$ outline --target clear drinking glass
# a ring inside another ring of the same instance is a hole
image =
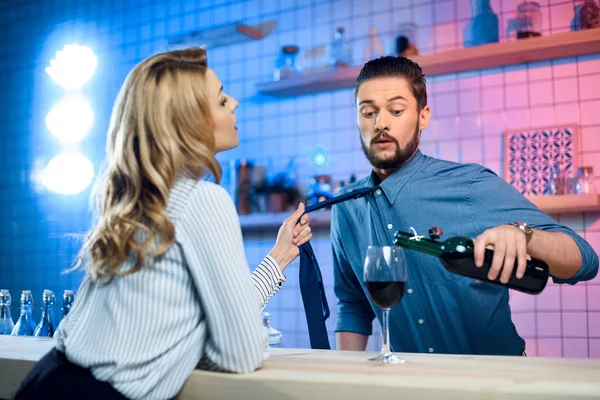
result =
[[[389,340],[389,312],[391,308],[400,302],[404,294],[407,277],[407,265],[404,253],[401,248],[388,246],[368,246],[364,264],[364,281],[371,299],[376,305],[382,309],[382,327],[383,343],[381,353],[376,357],[368,360],[372,362],[389,364],[404,363],[404,359],[393,354],[390,349]]]

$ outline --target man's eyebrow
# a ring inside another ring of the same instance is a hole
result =
[[[408,100],[402,96],[400,95],[396,96],[395,96],[387,100],[389,102],[391,102],[397,100],[402,100],[408,102]],[[358,105],[367,104],[374,104],[376,103],[372,100],[365,99],[365,100],[360,101]]]
[[[407,99],[402,96],[398,95],[398,96],[393,97],[389,99],[388,98],[388,102],[395,101],[395,100],[399,100],[408,101]]]

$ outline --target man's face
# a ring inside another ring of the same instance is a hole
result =
[[[406,79],[394,77],[388,77],[368,80],[362,83],[357,92],[356,100],[358,113],[357,117],[361,138],[362,147],[365,155],[375,169],[394,170],[400,167],[414,155],[418,148],[420,139],[420,131],[426,128],[429,123],[429,107],[425,106],[421,112],[417,112],[417,102]]]

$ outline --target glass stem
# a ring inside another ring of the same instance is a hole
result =
[[[387,356],[391,354],[389,342],[389,313],[390,309],[388,308],[386,309],[382,309],[382,327],[383,331],[382,334],[383,338],[382,351],[382,355]]]

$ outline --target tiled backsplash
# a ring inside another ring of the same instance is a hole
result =
[[[76,42],[91,46],[99,57],[99,68],[86,93],[92,98],[96,116],[94,128],[83,147],[98,170],[102,164],[105,135],[113,100],[127,72],[141,59],[164,48],[167,38],[186,31],[238,21],[252,24],[276,19],[278,28],[265,39],[208,51],[209,63],[224,83],[225,90],[241,102],[237,113],[241,146],[218,157],[227,172],[230,159],[251,158],[260,164],[281,167],[296,156],[300,181],[307,185],[311,176],[325,172],[337,180],[369,174],[369,167],[360,148],[352,89],[277,100],[257,93],[255,84],[270,79],[281,46],[292,43],[304,49],[327,44],[337,26],[344,26],[353,43],[354,65],[362,64],[362,54],[370,26],[377,26],[388,48],[397,26],[404,21],[418,24],[417,46],[422,54],[463,47],[462,32],[472,15],[469,0],[342,0],[334,1],[284,0],[196,0],[103,2],[87,1],[11,1],[0,4],[0,28],[6,35],[0,50],[0,89],[4,94],[0,99],[1,174],[0,185],[0,287],[10,289],[14,299],[13,316],[16,312],[20,289],[32,289],[38,305],[44,287],[61,294],[63,289],[77,289],[80,274],[60,275],[60,271],[68,266],[78,250],[78,242],[64,235],[84,232],[92,223],[88,207],[89,191],[71,198],[50,194],[34,184],[35,172],[57,152],[44,125],[44,117],[59,94],[43,70],[56,51],[67,43]],[[454,161],[482,163],[501,174],[503,158],[503,131],[572,123],[580,126],[580,154],[583,165],[591,165],[598,176],[600,167],[600,54],[584,56],[426,78],[433,123],[423,132],[421,148],[426,154]],[[600,278],[571,287],[550,284],[540,297],[513,294],[512,307],[518,331],[527,339],[529,355],[577,357],[600,357]],[[267,308],[273,315],[273,326],[283,331],[286,347],[309,347],[297,277],[298,270],[296,262],[287,269],[288,280],[279,294],[272,299]],[[541,0],[543,35],[569,31],[573,13],[571,0]],[[332,342],[336,304],[332,288],[332,259],[327,230],[318,230],[312,242],[322,268],[333,316],[329,323]],[[555,216],[558,220],[579,232],[600,252],[600,212]],[[245,234],[248,261],[253,268],[272,245],[276,232]],[[500,18],[500,37],[503,41],[507,20],[514,17],[517,0],[492,0],[491,5]],[[323,147],[329,159],[322,169],[311,164],[314,148]],[[380,342],[377,328],[369,347],[375,350]]]

